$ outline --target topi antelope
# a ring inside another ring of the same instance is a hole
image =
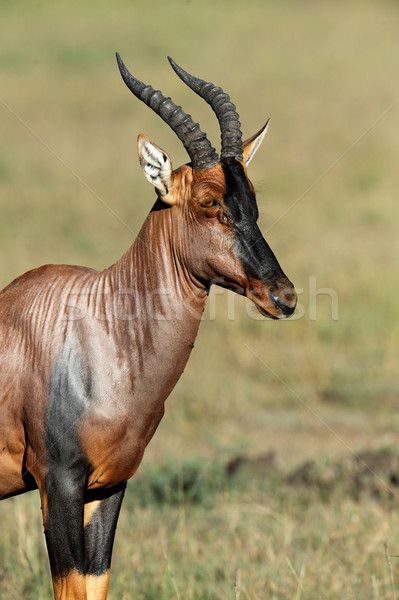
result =
[[[103,600],[107,596],[113,540],[127,480],[134,474],[163,415],[165,401],[178,380],[191,353],[211,284],[216,283],[251,299],[262,315],[272,318],[288,317],[295,311],[296,293],[257,226],[258,211],[253,187],[245,170],[263,139],[268,124],[242,144],[239,116],[224,90],[187,73],[169,58],[172,68],[189,87],[209,103],[219,120],[221,131],[221,153],[220,158],[198,125],[174,102],[132,76],[117,53],[118,67],[128,88],[163,119],[180,138],[192,161],[173,171],[169,155],[142,134],[138,139],[139,161],[146,177],[155,188],[158,197],[133,245],[118,262],[101,272],[79,266],[45,265],[16,278],[0,294],[0,499],[38,488],[41,498],[45,536],[49,555],[55,599]]]

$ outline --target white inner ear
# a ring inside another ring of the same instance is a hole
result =
[[[247,157],[246,158],[245,164],[248,165],[252,159],[260,145],[263,139],[264,135],[264,132],[263,135],[254,142]]]
[[[245,162],[246,166],[249,164],[256,152],[260,146],[264,138],[268,128],[269,119],[266,124],[254,137],[251,142],[251,137],[245,144],[244,152],[246,149],[247,151],[245,154]]]
[[[159,192],[161,196],[167,196],[170,190],[170,187],[172,175],[172,167],[170,159],[166,152],[154,144],[147,138],[144,136],[140,136],[138,142],[138,149],[140,162],[147,180],[152,183]]]

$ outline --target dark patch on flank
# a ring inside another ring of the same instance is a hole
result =
[[[75,348],[66,348],[56,360],[51,373],[45,425],[45,438],[48,467],[45,480],[46,491],[48,498],[47,513],[45,517],[45,533],[53,576],[64,576],[73,569],[84,573],[84,540],[83,525],[84,493],[90,470],[90,465],[81,447],[78,435],[79,424],[86,411],[91,393],[91,380],[89,370]]]

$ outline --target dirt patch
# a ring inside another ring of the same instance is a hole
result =
[[[317,461],[308,461],[290,473],[285,479],[288,484],[294,486],[311,486],[318,489],[322,495],[326,497],[336,491],[346,492],[357,500],[362,495],[366,494],[376,497],[399,497],[399,452],[390,448],[384,448],[374,451],[364,451],[354,456],[350,456],[340,461],[327,461],[323,464]]]
[[[277,469],[275,452],[272,451],[258,456],[253,456],[239,455],[230,459],[227,463],[225,467],[226,474],[229,478],[237,476],[242,470],[249,471],[254,475],[257,476],[265,475],[265,471]]]
[[[226,475],[229,480],[244,475],[255,478],[267,478],[274,475],[279,479],[280,483],[300,489],[310,491],[317,491],[326,502],[337,493],[348,495],[357,501],[364,494],[378,498],[399,497],[399,451],[395,448],[382,448],[374,451],[369,450],[352,455],[338,461],[328,459],[308,460],[287,474],[282,472],[276,464],[276,454],[272,452],[254,457],[243,455],[230,459],[225,466]]]

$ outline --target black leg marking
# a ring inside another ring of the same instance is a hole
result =
[[[73,569],[84,574],[84,495],[90,470],[90,466],[82,450],[78,436],[79,424],[86,411],[90,400],[91,386],[89,372],[76,349],[68,346],[56,360],[51,375],[46,417],[45,435],[48,469],[45,480],[45,489],[48,500],[45,518],[45,531],[52,572],[55,577],[64,576]]]
[[[80,477],[75,480],[69,471],[58,468],[56,472],[49,473],[46,477],[46,490],[48,499],[45,523],[45,533],[52,574],[56,577],[63,577],[73,570],[84,573],[84,531],[83,527],[84,511],[84,487],[82,487]]]
[[[125,482],[109,490],[103,490],[96,497],[101,501],[84,530],[85,542],[85,570],[86,574],[99,576],[107,572],[110,567],[112,551],[117,522],[126,486]]]

